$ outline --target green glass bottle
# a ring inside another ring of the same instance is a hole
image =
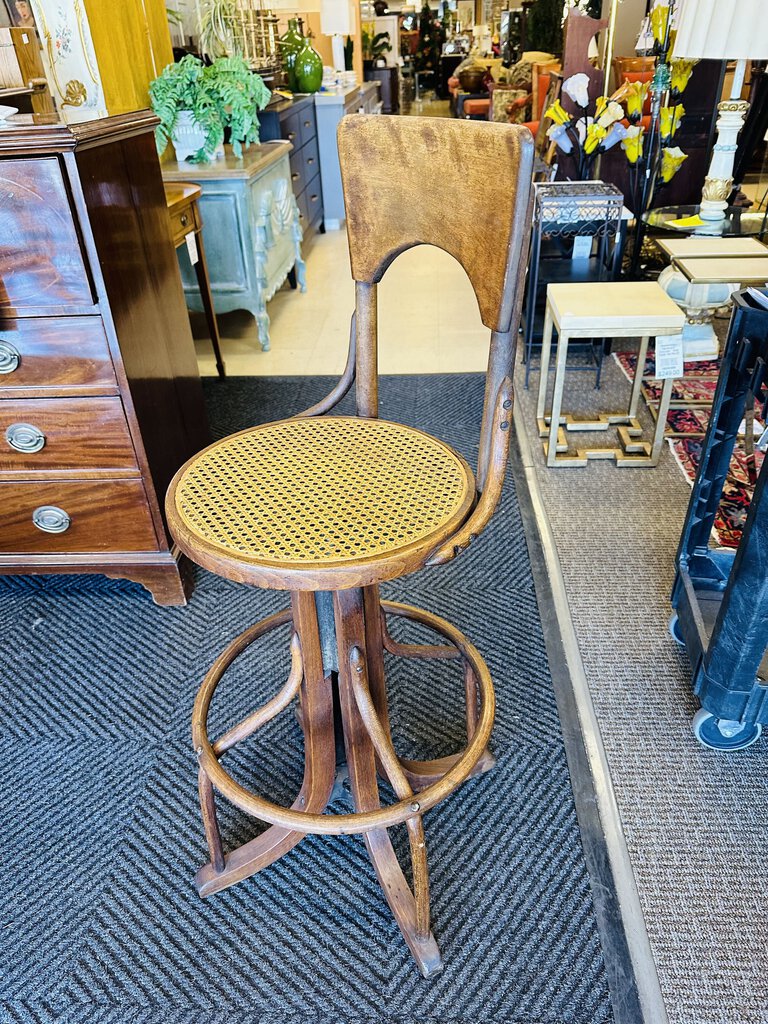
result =
[[[302,48],[295,54],[293,69],[299,92],[304,93],[313,93],[318,91],[322,83],[323,75],[323,64],[321,56],[312,46],[309,39],[304,38]]]
[[[281,58],[288,82],[289,89],[294,92],[299,91],[295,76],[294,67],[296,55],[303,46],[305,40],[298,27],[298,19],[293,18],[288,20],[288,30],[279,39]]]

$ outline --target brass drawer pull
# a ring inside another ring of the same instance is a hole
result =
[[[44,532],[53,534],[57,534],[65,532],[69,529],[71,522],[70,516],[62,509],[56,506],[38,506],[33,512],[32,517],[32,521],[35,527]]]
[[[314,162],[314,157],[308,157],[307,160],[308,165],[312,165],[315,161]]]
[[[21,453],[30,454],[38,452],[45,446],[46,440],[45,436],[36,426],[26,423],[13,423],[5,430],[5,437],[10,447]]]
[[[180,217],[180,222],[182,226],[186,226],[188,223],[189,219],[187,214],[182,214]]]
[[[304,123],[304,127],[308,127],[307,128],[311,126],[311,121],[307,120],[305,120]]]
[[[294,138],[295,140],[296,134],[297,133],[293,132],[288,132],[287,137],[288,141],[293,141]]]
[[[9,374],[14,372],[20,364],[21,360],[20,353],[10,342],[0,341],[0,374]]]
[[[295,172],[291,174],[292,181],[293,180],[298,180],[300,177],[300,173],[296,172]]]

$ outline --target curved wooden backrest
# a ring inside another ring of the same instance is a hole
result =
[[[454,256],[466,271],[476,294],[483,323],[494,332],[509,332],[514,312],[519,264],[527,259],[529,196],[534,150],[530,132],[521,126],[436,118],[351,115],[341,120],[337,131],[353,279],[360,283],[377,284],[393,260],[406,249],[421,244],[433,244]]]

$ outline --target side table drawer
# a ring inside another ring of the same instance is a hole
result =
[[[16,389],[46,387],[116,388],[117,384],[102,320],[95,316],[74,317],[6,319],[0,318],[0,398],[7,397]]]
[[[184,209],[170,214],[171,231],[174,244],[177,248],[183,242],[187,234],[193,231],[197,231],[200,226],[197,213],[197,203],[191,203]]]
[[[158,545],[143,485],[140,480],[120,481],[85,481],[0,482],[0,550],[4,553],[37,553],[41,554],[112,551],[157,551]]]
[[[104,472],[124,470],[138,473],[138,466],[120,398],[39,398],[0,402],[0,472],[73,471],[95,470]]]

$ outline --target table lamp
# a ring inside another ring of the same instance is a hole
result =
[[[677,14],[677,32],[672,53],[672,58],[730,60],[737,62],[730,98],[718,104],[717,138],[703,189],[699,215],[703,220],[716,221],[724,218],[728,198],[733,187],[733,170],[737,139],[750,104],[740,98],[747,60],[768,60],[768,12],[766,0],[682,0]]]
[[[344,37],[355,33],[355,17],[353,8],[349,0],[321,0],[321,32],[332,37],[332,50],[334,70],[343,72],[345,68],[344,47]]]

